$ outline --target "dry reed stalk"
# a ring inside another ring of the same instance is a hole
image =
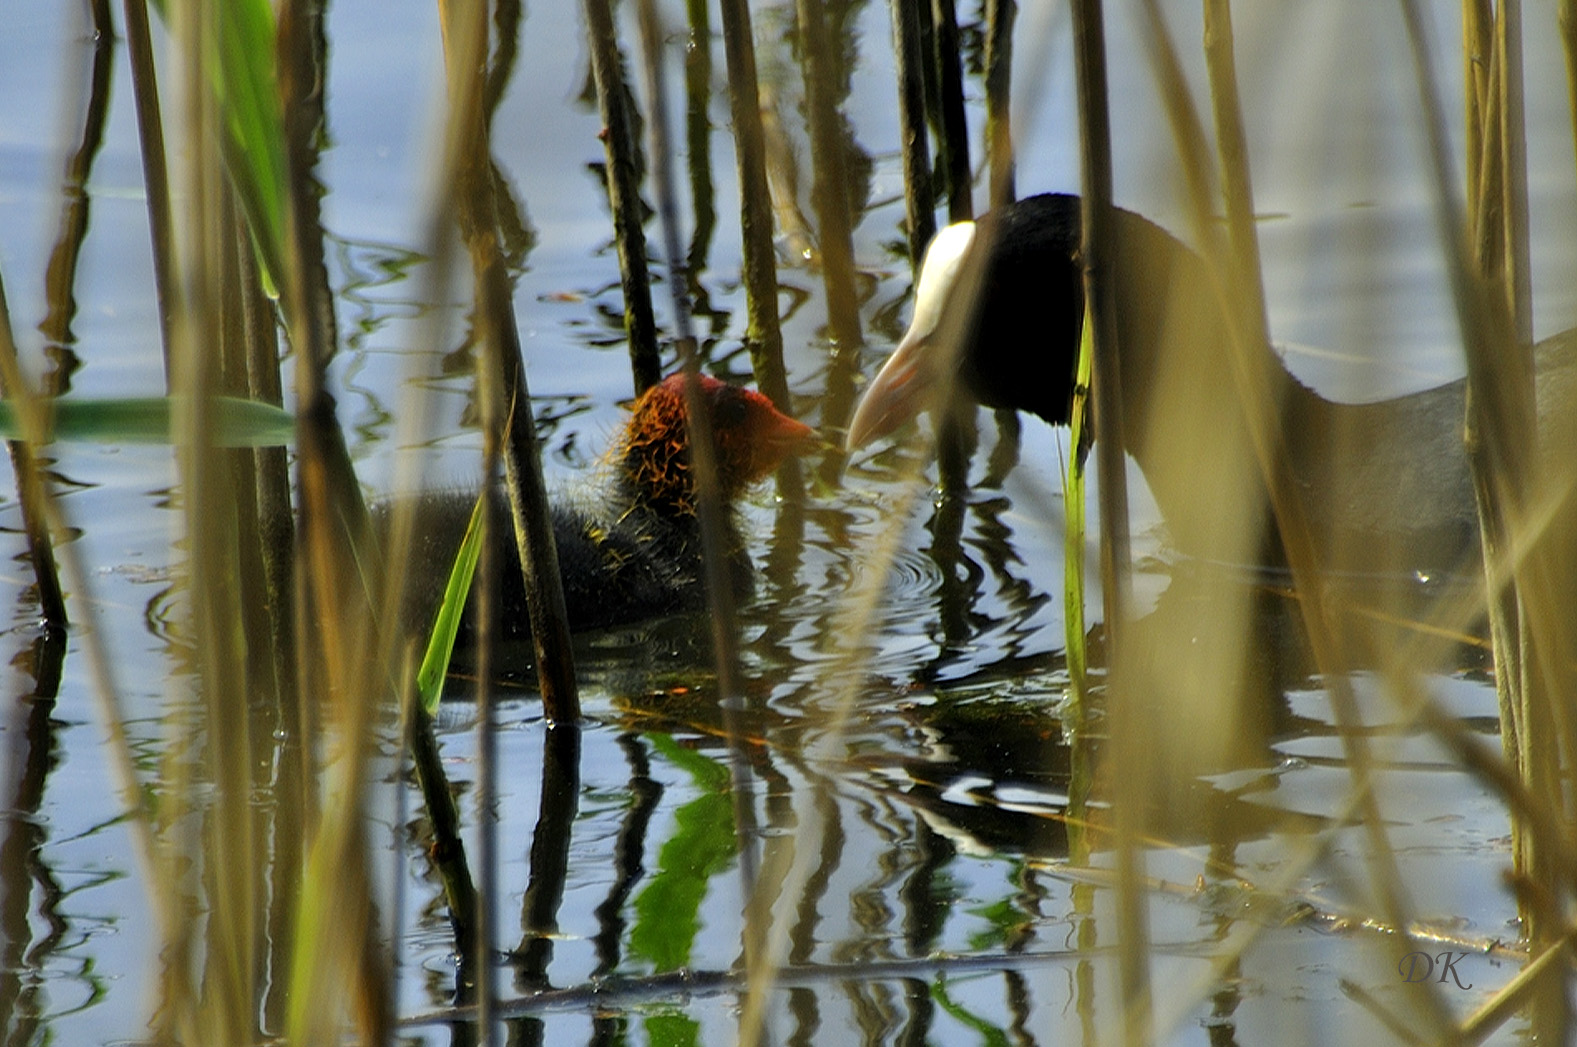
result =
[[[1217,140],[1222,143],[1223,183],[1242,187],[1229,191],[1228,216],[1237,215],[1231,254],[1220,244],[1211,220],[1213,194],[1202,128],[1186,103],[1187,93],[1154,4],[1148,6],[1152,49],[1191,189],[1194,224],[1207,263],[1212,265],[1232,322],[1232,358],[1256,459],[1264,475],[1281,538],[1302,602],[1305,626],[1330,694],[1353,782],[1350,793],[1371,844],[1370,875],[1387,922],[1396,927],[1409,926],[1405,895],[1372,789],[1373,761],[1362,732],[1348,670],[1352,655],[1345,650],[1331,613],[1307,520],[1286,474],[1285,435],[1273,406],[1257,389],[1264,388],[1262,368],[1270,358],[1252,248],[1251,203],[1247,198],[1247,170],[1229,170],[1245,156],[1238,125],[1235,80],[1230,61],[1230,25],[1223,10],[1207,18],[1207,54],[1214,50],[1212,88],[1217,110]],[[1432,994],[1422,994],[1415,1001],[1427,1026],[1438,1030],[1449,1027],[1441,1005]],[[1252,629],[1252,618],[1240,618],[1238,628]],[[1243,505],[1239,511],[1252,515],[1258,511],[1255,505]],[[1230,677],[1231,665],[1220,667]]]
[[[1117,340],[1114,264],[1116,245],[1112,232],[1112,170],[1104,23],[1100,0],[1076,0],[1071,7],[1078,100],[1082,195],[1080,247],[1085,307],[1090,318],[1094,421],[1102,436],[1096,447],[1102,529],[1102,581],[1109,674],[1106,696],[1113,771],[1107,775],[1114,805],[1118,968],[1121,999],[1121,1037],[1131,1047],[1150,1041],[1153,1028],[1153,1003],[1150,976],[1148,899],[1143,886],[1145,864],[1139,837],[1151,799],[1145,775],[1132,773],[1154,749],[1147,735],[1144,693],[1134,685],[1127,639],[1132,602],[1123,408],[1118,373],[1121,348]]]
[[[582,0],[589,33],[591,62],[603,127],[608,192],[625,301],[625,321],[634,378],[634,390],[637,395],[663,378],[650,292],[639,185],[643,165],[629,90],[624,78],[612,11],[608,0]]]
[[[830,335],[840,355],[853,355],[864,341],[855,290],[857,285],[852,243],[853,221],[849,196],[849,177],[834,90],[840,79],[826,25],[826,12],[822,0],[796,0],[795,8],[802,49],[807,116],[814,173],[812,199],[816,216],[824,288],[827,300]]]
[[[294,589],[298,636],[316,644],[298,663],[302,755],[321,751],[326,757],[320,769],[304,757],[299,829],[306,838],[303,879],[289,971],[288,1034],[305,1043],[338,1035],[348,1017],[368,1042],[385,1038],[393,1018],[387,966],[376,944],[364,823],[368,764],[380,713],[388,707],[390,691],[379,650],[386,644],[373,614],[384,591],[379,562],[371,553],[367,513],[326,383],[326,369],[337,344],[314,174],[322,118],[323,38],[321,6],[311,0],[294,0],[279,8],[273,66],[280,122],[280,242],[262,253],[279,288],[286,331],[295,356],[297,476],[301,543]],[[253,224],[253,236],[266,245],[271,231]],[[227,157],[228,162],[264,163],[264,157]]]
[[[1514,2],[1497,6],[1494,59],[1478,121],[1485,138],[1483,153],[1499,163],[1481,166],[1474,225],[1479,232],[1476,252],[1467,245],[1468,218],[1452,188],[1442,109],[1433,93],[1432,60],[1416,2],[1402,5],[1412,46],[1429,145],[1429,160],[1436,198],[1435,210],[1468,363],[1470,427],[1469,452],[1478,497],[1497,662],[1503,713],[1510,713],[1509,754],[1533,794],[1558,798],[1570,825],[1572,800],[1563,784],[1577,755],[1577,730],[1566,699],[1577,685],[1577,671],[1570,665],[1572,590],[1554,583],[1573,567],[1568,526],[1530,541],[1532,513],[1540,482],[1530,366],[1527,361],[1528,301],[1519,282],[1526,279],[1527,240],[1520,47],[1520,10]],[[1520,874],[1530,889],[1520,897],[1526,935],[1541,950],[1566,934],[1555,900],[1559,898],[1558,865],[1541,835],[1522,817],[1512,821]],[[1570,1026],[1571,1014],[1563,983],[1549,983],[1534,995],[1531,1013],[1536,1036],[1555,1040]],[[1510,581],[1505,591],[1494,587],[1498,579]]]
[[[983,16],[986,26],[984,87],[986,107],[985,145],[989,170],[989,207],[996,208],[1016,199],[1015,162],[1010,110],[1011,92],[1013,27],[1016,13],[1016,0],[985,0]]]
[[[1165,740],[1152,760],[1163,783],[1186,781],[1255,759],[1264,749],[1265,696],[1252,685],[1251,665],[1259,630],[1255,616],[1262,611],[1256,589],[1207,570],[1183,582],[1192,598],[1211,609],[1201,620],[1186,623],[1160,618],[1146,630],[1154,653],[1136,668],[1136,687],[1168,696],[1149,711],[1154,718],[1153,737]],[[1150,421],[1150,432],[1133,434],[1133,439],[1163,450],[1152,469],[1185,477],[1209,487],[1187,510],[1199,517],[1169,521],[1181,531],[1210,534],[1206,562],[1254,563],[1267,553],[1268,522],[1259,480],[1262,470],[1251,438],[1227,451],[1210,445],[1192,401],[1172,395]],[[1172,131],[1195,241],[1207,266],[1228,253],[1212,213],[1219,193],[1204,130],[1164,23],[1154,3],[1145,7],[1149,64]],[[1169,294],[1168,309],[1177,317],[1158,357],[1162,381],[1187,389],[1195,357],[1220,348],[1196,343],[1188,336],[1199,309],[1233,309],[1231,292],[1221,289],[1223,281],[1208,275]],[[1233,77],[1225,108],[1235,113],[1235,75],[1231,67],[1230,26],[1206,35],[1212,78]],[[1256,260],[1250,278],[1255,284],[1242,299],[1246,329],[1261,331],[1256,343],[1265,344]],[[1228,394],[1248,412],[1274,411],[1261,392]],[[1259,369],[1249,369],[1242,381],[1245,392],[1263,389],[1266,379]],[[1253,227],[1236,234],[1247,241],[1246,255],[1257,260]],[[1234,176],[1246,190],[1248,176],[1245,170]],[[1246,435],[1255,431],[1252,422],[1241,428]],[[1251,212],[1251,203],[1244,200],[1238,209]]]
[[[1574,136],[1574,143],[1577,143],[1577,0],[1558,0],[1558,28],[1566,58],[1568,101],[1568,107],[1573,126]]]
[[[1550,653],[1571,650],[1565,625],[1572,612],[1571,592],[1552,589],[1549,579],[1571,576],[1571,513],[1544,538],[1532,535],[1531,512],[1518,512],[1524,484],[1541,484],[1536,467],[1519,477],[1520,455],[1538,446],[1538,434],[1515,435],[1519,413],[1532,409],[1513,405],[1511,432],[1481,440],[1480,427],[1497,424],[1487,411],[1469,410],[1468,432],[1484,549],[1493,643],[1504,755],[1534,794],[1564,802],[1563,820],[1571,820],[1571,798],[1560,787],[1563,770],[1574,759],[1574,725],[1563,703],[1548,696],[1571,693],[1571,671]],[[1516,273],[1526,273],[1525,174],[1522,170],[1519,47],[1505,42],[1520,17],[1512,6],[1499,6],[1488,47],[1492,47],[1484,91],[1470,98],[1470,127],[1482,132],[1482,142],[1467,142],[1471,157],[1482,155],[1478,187],[1470,183],[1468,220],[1473,228],[1473,262],[1495,312],[1501,300],[1511,316],[1505,326],[1526,332],[1531,312],[1523,308]],[[1548,899],[1555,899],[1565,867],[1560,857],[1563,834],[1553,832],[1526,806],[1511,804],[1514,866],[1523,888],[1518,898],[1528,936],[1537,944],[1552,941],[1564,919]],[[1498,365],[1489,405],[1532,398],[1526,334],[1494,346]],[[1533,996],[1533,1023],[1547,1034],[1570,1023],[1569,1007],[1558,984],[1545,980]],[[1491,456],[1505,446],[1520,446],[1519,459],[1504,484]],[[1484,353],[1470,345],[1470,368]],[[1543,475],[1542,484],[1553,487],[1557,476]]]
[[[945,175],[947,179],[950,221],[957,222],[973,218],[972,180],[968,131],[964,104],[962,63],[955,0],[934,0],[935,42],[935,58],[938,71],[939,112],[937,118]]]
[[[568,724],[579,718],[578,689],[545,481],[542,473],[519,334],[514,315],[508,274],[499,247],[498,212],[492,180],[486,176],[490,157],[490,135],[481,106],[481,84],[458,73],[474,67],[451,60],[451,106],[456,126],[450,140],[457,179],[459,224],[472,257],[483,358],[478,372],[494,382],[495,402],[483,410],[496,412],[499,427],[484,433],[484,440],[501,440],[514,532],[520,551],[540,689],[550,722]],[[479,22],[484,41],[474,52],[479,77],[487,23]],[[446,49],[456,32],[446,17]]]
[[[174,231],[174,257],[181,294],[171,329],[170,386],[181,394],[172,423],[185,535],[189,545],[187,584],[191,602],[190,625],[197,666],[197,702],[171,725],[175,730],[206,733],[211,741],[201,779],[213,786],[210,802],[197,806],[193,763],[181,760],[172,775],[188,789],[175,802],[204,826],[200,840],[201,894],[222,949],[203,948],[196,940],[198,924],[187,923],[167,948],[196,967],[191,986],[183,963],[165,968],[165,987],[184,1003],[170,1016],[182,1039],[209,1037],[227,1043],[255,1037],[259,932],[260,862],[255,850],[253,790],[248,771],[254,748],[248,711],[234,708],[235,697],[247,694],[246,651],[237,586],[237,508],[227,462],[208,436],[213,430],[212,398],[222,387],[221,331],[235,267],[226,265],[228,235],[233,229],[221,156],[218,103],[194,60],[183,70],[181,136],[188,149],[177,179],[186,205]],[[209,13],[188,8],[172,12],[176,39],[200,54],[196,41],[212,41],[219,29]],[[192,858],[172,848],[167,856],[173,870]]]
[[[925,102],[924,69],[929,64],[922,50],[923,39],[918,8],[911,0],[893,0],[889,3],[898,88],[897,92],[907,234],[911,270],[917,277],[925,248],[935,234],[932,177]]]
[[[431,854],[450,912],[457,953],[455,996],[469,1006],[477,979],[477,891],[460,831],[461,816],[443,766],[432,719],[420,701],[416,665],[421,655],[414,649],[397,649],[398,631],[391,622],[380,640],[380,661],[387,666],[404,665],[393,688],[400,697],[399,716],[401,751],[410,753],[412,769],[433,835]],[[435,151],[434,188],[422,219],[423,256],[429,259],[426,299],[438,302],[449,290],[454,270],[456,206],[461,163],[466,153],[459,144],[465,131],[463,121],[452,116],[444,122],[440,148]],[[405,566],[415,538],[415,499],[397,499],[392,505],[383,550],[386,566],[384,604],[400,607],[407,582]],[[397,445],[417,444],[429,425],[429,399],[414,392],[425,376],[413,373],[407,380],[408,394],[399,414]],[[423,484],[416,455],[403,455],[397,461],[396,490],[418,490]],[[442,309],[430,309],[417,342],[429,346],[443,342]],[[404,912],[395,907],[394,938],[399,941]],[[451,94],[446,101],[451,109],[459,103]]]
[[[1501,166],[1504,173],[1501,206],[1504,222],[1505,251],[1507,262],[1507,293],[1513,319],[1513,328],[1520,345],[1531,346],[1533,339],[1533,321],[1525,110],[1523,98],[1525,79],[1522,45],[1523,31],[1520,0],[1498,0],[1495,6],[1496,92],[1500,102],[1500,124]]]
[[[738,844],[742,896],[747,899],[743,937],[747,967],[761,964],[761,920],[770,912],[757,903],[758,844],[754,803],[755,788],[742,718],[746,700],[740,681],[736,604],[727,562],[725,509],[719,489],[711,421],[699,384],[699,362],[686,294],[688,287],[679,246],[678,210],[672,175],[672,151],[666,112],[666,87],[662,59],[662,31],[654,2],[644,0],[637,6],[650,118],[652,168],[670,271],[668,282],[672,295],[677,338],[683,370],[688,436],[696,484],[696,511],[699,523],[719,699],[728,743],[732,803]],[[750,1040],[754,1034],[746,1032],[741,1039]]]
[[[110,656],[90,614],[73,627],[73,645],[84,652],[101,723],[106,733],[111,776],[120,803],[128,818],[136,862],[149,889],[148,898],[158,939],[175,949],[184,932],[173,892],[154,887],[171,881],[164,874],[169,851],[155,835],[153,808],[133,761],[132,750]],[[70,533],[63,510],[54,497],[47,477],[37,469],[33,449],[48,443],[48,405],[22,375],[3,286],[0,281],[0,381],[15,412],[25,450],[18,467],[24,515],[32,518],[28,530],[38,527],[57,535]],[[65,572],[67,585],[78,600],[91,604],[93,596],[77,543],[68,542],[60,548],[59,563]],[[58,682],[59,661],[52,659],[38,666],[38,695],[51,697]],[[40,638],[40,649],[64,655],[64,634],[53,629]],[[190,993],[178,990],[167,1002],[190,1016]],[[101,107],[107,82],[96,79],[89,111]],[[107,16],[103,3],[92,6],[96,20]],[[64,625],[63,604],[48,612]],[[70,280],[64,271],[53,276],[54,281]],[[39,585],[49,588],[51,579],[41,576]],[[34,543],[35,558],[45,546]]]
[[[536,504],[521,505],[523,492],[511,485],[510,500],[518,505],[517,517],[530,513],[530,522],[517,534],[528,593],[545,583],[555,615],[532,620],[545,711],[553,709],[567,698],[578,713],[573,663],[548,511],[542,489],[528,396],[510,403],[504,396],[523,393],[522,385],[506,392],[505,373],[523,367],[499,245],[491,179],[486,177],[491,158],[484,94],[488,46],[487,5],[457,5],[441,0],[439,6],[448,83],[449,113],[456,130],[447,140],[457,151],[448,164],[456,174],[456,210],[462,235],[470,251],[475,285],[475,321],[479,334],[475,365],[483,444],[482,494],[479,500],[481,545],[475,585],[477,681],[477,815],[479,876],[470,914],[474,939],[470,953],[479,1044],[492,1044],[497,983],[494,953],[495,900],[498,896],[497,830],[494,816],[496,789],[496,745],[491,678],[498,599],[496,544],[489,538],[500,527],[490,494],[497,481],[507,411],[514,422],[523,413],[530,458],[527,469],[537,471]],[[545,525],[548,535],[543,560],[532,560],[529,529]],[[533,577],[539,571],[552,572],[549,578]]]
[[[440,24],[445,34],[446,63],[455,82],[448,93],[448,112],[425,229],[432,298],[444,295],[454,264],[452,226],[459,221],[472,255],[477,323],[481,331],[478,382],[488,409],[488,443],[496,446],[500,424],[506,429],[506,467],[522,434],[535,439],[526,397],[499,392],[510,387],[511,362],[524,379],[507,275],[499,253],[497,225],[505,202],[493,197],[498,181],[488,176],[487,122],[505,86],[502,67],[514,53],[513,42],[500,40],[496,64],[484,75],[485,27],[469,7],[454,16],[474,19],[457,27],[447,5],[442,5]],[[403,686],[416,776],[435,835],[434,858],[451,912],[459,956],[456,995],[465,1006],[490,1011],[498,1003],[487,989],[494,976],[483,921],[491,922],[491,900],[499,893],[474,879],[459,830],[461,819],[444,772],[430,718],[417,701],[415,686]],[[399,500],[390,518],[388,553],[397,571],[412,540],[414,500]],[[550,750],[578,733],[578,699],[567,710],[561,698],[543,705],[550,722],[546,737]],[[546,511],[539,467],[535,469],[537,495],[523,492],[519,483],[509,478],[511,510]],[[420,433],[426,399],[414,396],[409,410],[402,412],[402,427],[411,434]],[[534,617],[546,630],[567,632],[562,614]],[[422,343],[440,342],[438,310],[432,312]],[[559,670],[573,689],[574,677],[565,643]],[[483,881],[493,880],[496,861],[483,853]],[[482,747],[492,746],[485,716],[479,718]],[[504,397],[517,422],[499,423]],[[551,537],[551,526],[531,526],[532,535]],[[534,447],[518,461],[539,465]],[[501,29],[519,23],[506,13],[500,21]],[[489,1001],[483,1007],[475,1004],[479,986]],[[554,764],[554,773],[578,773],[572,768]],[[549,580],[558,588],[556,565]],[[493,831],[484,821],[483,837]]]
[[[742,271],[746,301],[746,342],[759,386],[780,410],[789,411],[787,382],[783,366],[783,345],[778,313],[778,287],[773,239],[772,208],[754,43],[747,0],[719,0],[740,193],[742,249]],[[798,476],[797,464],[792,474],[779,474]]]
[[[1462,0],[1463,72],[1465,128],[1467,199],[1478,200],[1482,180],[1481,169],[1485,131],[1484,115],[1488,105],[1490,70],[1494,49],[1492,32],[1493,18],[1489,0]]]
[[[133,92],[138,125],[140,151],[152,242],[154,279],[167,386],[170,372],[170,314],[173,279],[172,230],[168,168],[165,156],[163,131],[146,0],[125,0],[125,35],[130,61]]]

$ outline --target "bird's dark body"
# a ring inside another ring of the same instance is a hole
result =
[[[1165,230],[1135,213],[1115,210],[1112,275],[1115,285],[1125,445],[1142,469],[1179,549],[1205,557],[1282,556],[1266,517],[1268,501],[1225,319],[1202,259]],[[1466,385],[1461,380],[1405,396],[1365,404],[1335,403],[1301,383],[1276,356],[1262,362],[1260,391],[1283,438],[1286,466],[1325,563],[1335,570],[1409,569],[1422,573],[1471,571],[1478,559],[1476,503],[1463,441]],[[1066,424],[1083,313],[1079,198],[1049,193],[1025,199],[981,218],[973,250],[988,250],[981,287],[959,354],[959,384],[985,405],[1029,411],[1054,424]],[[1577,404],[1577,338],[1569,332],[1537,346],[1535,357],[1541,434],[1560,431],[1552,416]],[[1238,541],[1227,532],[1262,535]],[[1545,441],[1545,458],[1560,454]]]
[[[567,616],[572,632],[595,630],[701,609],[704,605],[704,574],[699,532],[695,517],[665,518],[647,509],[633,508],[613,518],[592,509],[561,502],[554,505],[551,513]],[[416,535],[408,568],[407,595],[403,616],[417,629],[428,626],[442,598],[451,566],[475,504],[475,492],[439,490],[415,494]],[[494,517],[503,531],[494,547],[499,606],[497,639],[507,642],[529,640],[531,634],[522,573],[504,490],[493,489]],[[749,594],[753,571],[737,526],[731,522],[727,529],[731,551],[729,563],[736,597]],[[456,644],[463,648],[474,642],[475,588]],[[387,502],[374,510],[378,530],[386,532],[393,504]]]

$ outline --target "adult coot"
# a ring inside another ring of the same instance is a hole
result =
[[[952,380],[985,405],[1028,411],[1056,425],[1067,421],[1083,307],[1078,196],[1051,194],[1031,197],[938,233],[923,262],[911,326],[858,404],[846,438],[851,450],[887,434],[920,412]],[[1211,557],[1235,546],[1220,539],[1227,523],[1259,528],[1265,500],[1232,370],[1227,326],[1202,260],[1165,230],[1135,213],[1115,210],[1113,259],[1126,446],[1144,473],[1176,543],[1183,551]],[[1469,570],[1477,559],[1476,505],[1463,443],[1465,385],[1461,380],[1417,393],[1367,404],[1334,403],[1296,380],[1277,357],[1267,362],[1268,394],[1282,414],[1291,471],[1328,566],[1340,569]],[[1577,403],[1577,340],[1568,333],[1537,346],[1535,360],[1541,432],[1549,443],[1552,415]],[[979,264],[978,292],[970,305],[961,303],[966,277]],[[939,343],[950,330],[963,332],[955,353]]]

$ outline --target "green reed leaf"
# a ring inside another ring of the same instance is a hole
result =
[[[1086,309],[1082,326],[1072,407],[1070,411],[1070,443],[1073,457],[1064,474],[1065,508],[1064,565],[1065,569],[1064,596],[1066,655],[1070,683],[1077,699],[1082,701],[1087,692],[1087,660],[1084,612],[1085,592],[1084,561],[1086,504],[1085,499],[1085,470],[1087,459],[1087,405],[1093,369],[1093,337],[1090,311]]]
[[[283,123],[275,67],[277,25],[270,0],[230,0],[214,9],[215,38],[203,53],[204,73],[220,106],[225,134],[222,144],[226,166],[246,217],[269,288],[282,286],[285,233],[287,166]],[[170,15],[164,0],[153,0],[153,7],[167,23]]]
[[[182,397],[109,398],[105,399],[59,399],[48,406],[48,429],[45,442],[93,442],[111,444],[141,443],[172,444],[171,419]],[[294,430],[294,417],[282,408],[262,402],[230,397],[216,397],[212,402],[215,425],[211,438],[217,447],[261,447],[289,444]],[[13,405],[0,401],[0,435],[7,439],[25,438]]]
[[[481,520],[486,490],[478,498],[450,573],[443,601],[439,608],[417,678],[418,695],[424,709],[430,716],[436,713],[441,695],[443,682],[448,670],[461,618],[475,573],[481,546]]]
[[[282,287],[286,205],[286,164],[283,123],[274,65],[277,26],[269,0],[231,0],[218,11],[218,45],[209,77],[220,103],[225,134],[225,158],[266,273],[273,285]]]

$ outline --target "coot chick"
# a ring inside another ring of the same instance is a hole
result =
[[[573,632],[602,628],[698,609],[704,605],[704,567],[690,452],[682,375],[675,374],[641,394],[613,443],[605,463],[606,476],[598,488],[557,500],[551,510],[568,619]],[[726,515],[726,552],[737,595],[749,591],[753,569],[738,525],[736,501],[747,487],[771,474],[786,457],[806,448],[816,436],[813,429],[779,412],[764,395],[702,375],[699,382],[713,429],[715,464]],[[416,495],[416,527],[403,620],[418,632],[430,627],[476,499],[474,492],[430,491]],[[521,570],[504,490],[494,488],[495,519],[505,522],[494,534],[500,593],[499,639],[509,641],[530,638]],[[456,646],[475,643],[469,609]],[[385,530],[392,506],[385,504],[376,513]]]
[[[945,306],[971,251],[986,246],[981,285],[956,356],[956,383],[986,406],[1023,410],[1058,425],[1067,421],[1083,312],[1079,197],[1050,194],[1031,197],[938,233],[923,262],[911,326],[858,404],[846,438],[851,449],[887,434],[919,413],[949,381],[939,340]],[[1232,372],[1227,326],[1201,259],[1159,226],[1130,211],[1115,209],[1113,265],[1126,445],[1143,472],[1176,544],[1182,551],[1210,557],[1222,548],[1217,531],[1228,506],[1245,506],[1241,477],[1263,494]],[[1365,571],[1402,567],[1425,573],[1472,570],[1478,554],[1476,508],[1463,441],[1465,383],[1461,380],[1413,394],[1367,404],[1333,403],[1296,380],[1276,356],[1266,368],[1288,439],[1289,463],[1328,567]],[[1577,339],[1568,332],[1536,347],[1536,385],[1547,461],[1554,414],[1577,403]]]

